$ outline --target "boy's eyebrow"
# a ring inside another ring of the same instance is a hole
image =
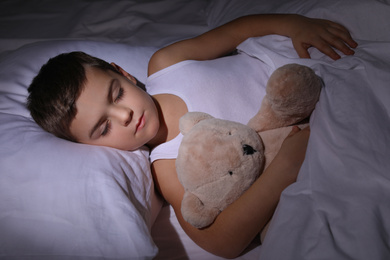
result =
[[[105,120],[105,118],[103,117],[99,119],[99,120],[93,127],[89,133],[89,138],[91,139],[94,133]],[[113,84],[115,80],[116,79],[112,79],[110,82],[108,90],[107,99],[108,103],[110,103],[112,99]]]

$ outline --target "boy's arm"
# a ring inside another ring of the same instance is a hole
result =
[[[310,58],[307,49],[312,46],[317,48],[324,53],[334,59],[340,58],[333,48],[340,50],[346,55],[350,55],[354,53],[349,47],[355,48],[357,44],[351,37],[347,29],[339,24],[326,20],[308,18],[300,15],[292,14],[260,14],[246,16],[239,18],[207,32],[194,38],[189,39],[177,42],[162,48],[153,55],[149,63],[148,75],[150,75],[164,68],[184,60],[207,60],[216,58],[224,55],[232,51],[242,42],[248,38],[274,34],[290,37],[299,56],[303,58]]]
[[[183,220],[181,213],[181,202],[184,194],[184,190],[177,177],[175,166],[175,160],[157,160],[152,165],[152,170],[155,183],[160,192],[167,201],[171,204],[175,211],[178,220],[184,230],[193,241],[206,250],[217,255],[229,258],[237,257],[250,243],[254,239],[267,223],[272,216],[280,197],[281,192],[289,185],[294,182],[304,159],[310,130],[309,128],[301,130],[294,128],[284,142],[280,151],[268,168],[262,174],[250,188],[238,199],[219,214],[213,224],[206,228],[202,229],[195,228]]]

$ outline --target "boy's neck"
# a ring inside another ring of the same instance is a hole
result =
[[[159,94],[152,97],[156,106],[159,114],[160,126],[157,134],[151,141],[146,144],[150,149],[152,149],[161,144],[171,140],[177,136],[180,133],[179,128],[179,119],[188,111],[185,103],[178,97],[174,95],[168,94]]]
[[[157,99],[152,96],[152,98],[155,104],[158,111],[159,119],[159,129],[155,137],[146,144],[149,148],[150,149],[152,149],[161,144],[167,141],[168,131],[168,129],[166,123],[164,119],[164,115],[163,115],[160,103]]]

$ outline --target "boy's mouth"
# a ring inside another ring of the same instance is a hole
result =
[[[142,114],[138,121],[136,125],[135,133],[139,132],[138,131],[142,129],[145,124],[145,118],[144,114]]]

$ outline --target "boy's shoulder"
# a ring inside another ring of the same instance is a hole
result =
[[[181,61],[185,60],[185,57],[175,52],[175,49],[169,48],[162,48],[154,53],[150,59],[149,61],[148,68],[148,75],[151,75],[165,68],[175,64]]]

